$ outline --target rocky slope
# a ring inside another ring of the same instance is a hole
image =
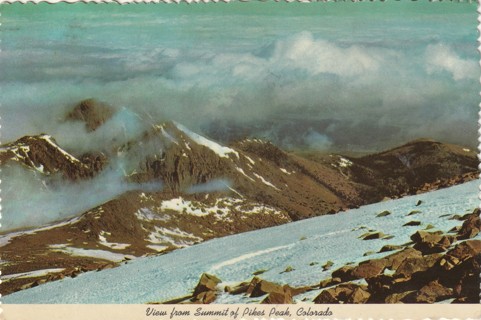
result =
[[[321,159],[309,159],[282,150],[268,142],[256,139],[246,139],[224,146],[197,134],[177,123],[166,122],[147,126],[143,134],[125,143],[112,144],[109,150],[78,155],[63,149],[49,135],[29,136],[0,147],[0,164],[2,168],[20,166],[44,181],[59,176],[70,183],[89,180],[107,170],[119,172],[123,181],[131,186],[128,191],[73,218],[36,229],[8,231],[0,237],[2,252],[2,274],[8,277],[0,286],[3,294],[67,276],[74,276],[83,271],[113,267],[123,260],[153,254],[164,253],[213,238],[286,223],[318,215],[329,214],[389,197],[399,197],[407,194],[426,191],[474,179],[477,174],[477,162],[475,153],[461,147],[447,145],[432,141],[416,141],[401,147],[375,155],[359,158],[331,154]],[[87,130],[94,131],[110,118],[115,111],[107,105],[87,99],[75,107],[65,119],[85,122]]]
[[[356,265],[346,265],[333,271],[331,278],[323,279],[318,283],[301,287],[275,283],[261,279],[262,271],[257,272],[252,279],[228,286],[222,285],[222,281],[214,275],[203,274],[191,295],[167,301],[162,303],[213,303],[219,295],[243,295],[252,302],[256,301],[267,304],[287,304],[294,303],[294,297],[313,291],[318,292],[311,302],[318,304],[353,303],[433,303],[440,302],[463,303],[478,303],[480,294],[479,277],[481,270],[481,239],[471,239],[477,236],[481,228],[479,209],[460,218],[463,222],[461,226],[451,233],[433,232],[418,230],[411,236],[412,242],[402,246],[384,245],[379,252],[396,251],[382,258],[366,260]],[[328,261],[322,268],[329,269],[333,263]],[[284,272],[291,272],[293,268],[287,268]],[[307,296],[300,301],[309,302]]]

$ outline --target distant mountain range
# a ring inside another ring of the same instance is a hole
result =
[[[49,182],[45,178],[54,177],[72,183],[91,180],[107,170],[115,170],[121,174],[124,182],[133,185],[132,189],[75,217],[46,226],[10,231],[0,237],[2,249],[2,275],[16,275],[1,283],[1,293],[6,294],[66,276],[75,276],[81,272],[113,267],[121,261],[147,255],[163,253],[214,238],[281,224],[320,215],[329,214],[390,198],[425,192],[472,180],[478,177],[478,162],[475,150],[425,139],[416,140],[399,147],[379,153],[360,157],[318,153],[303,154],[286,152],[269,142],[253,138],[240,140],[225,146],[193,132],[176,122],[163,122],[148,127],[141,136],[126,142],[112,143],[108,149],[77,155],[64,149],[49,135],[26,136],[0,147],[0,168],[13,167],[24,168],[37,179]],[[96,131],[116,113],[115,109],[93,99],[82,101],[66,116],[65,121],[83,121],[88,131]],[[148,189],[143,186],[156,184],[163,187]]]

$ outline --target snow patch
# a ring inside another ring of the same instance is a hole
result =
[[[1,278],[3,280],[7,280],[23,278],[28,278],[39,277],[47,275],[51,273],[57,273],[61,272],[65,270],[64,268],[51,268],[49,269],[44,269],[26,272],[6,275],[2,275]]]
[[[242,168],[236,167],[236,170],[246,177],[250,180],[254,182],[255,182],[255,180],[247,175]]]
[[[103,231],[101,231],[98,237],[99,237],[99,243],[104,246],[108,247],[115,250],[122,250],[130,246],[132,244],[118,243],[114,243],[108,242],[105,236],[108,235],[110,235],[110,233]]]
[[[294,172],[290,172],[288,171],[284,168],[280,168],[281,171],[286,174],[290,175]]]
[[[261,176],[255,173],[253,174],[259,179],[266,185],[271,187],[279,191],[280,191],[280,189],[273,185],[273,184],[266,180]]]
[[[69,254],[75,256],[80,256],[89,257],[107,260],[114,262],[118,262],[122,261],[126,258],[135,259],[136,257],[132,255],[126,255],[103,250],[85,249],[81,248],[69,247],[57,245],[51,245],[50,248],[54,249],[53,251],[61,252]]]
[[[174,122],[178,129],[182,131],[191,139],[198,144],[206,147],[210,149],[214,152],[221,157],[228,158],[230,153],[235,154],[239,158],[238,152],[230,148],[222,146],[217,143],[210,140],[198,134],[191,131],[182,125],[178,123]]]
[[[340,167],[349,167],[353,165],[353,162],[345,158],[341,157],[340,156],[340,160],[339,163],[338,163]]]

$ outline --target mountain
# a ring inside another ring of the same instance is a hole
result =
[[[30,277],[12,277],[1,284],[3,295],[34,285],[87,271],[113,267],[123,260],[148,255],[164,253],[211,239],[283,224],[315,216],[329,214],[381,200],[386,197],[394,198],[451,185],[474,179],[477,174],[476,153],[465,148],[426,140],[413,141],[403,146],[377,154],[357,158],[333,154],[306,157],[284,151],[269,142],[258,139],[244,139],[225,146],[196,133],[176,122],[166,122],[147,126],[143,133],[125,142],[112,143],[107,150],[82,154],[64,150],[49,135],[29,136],[0,147],[0,164],[2,168],[20,166],[41,179],[59,175],[67,183],[98,183],[95,178],[107,171],[115,172],[122,179],[111,183],[123,183],[129,186],[126,191],[72,218],[58,221],[46,226],[25,230],[11,230],[0,237],[2,252],[2,272],[7,275],[28,273]],[[87,130],[95,130],[104,123],[111,109],[89,100],[76,106],[66,119],[86,120]]]
[[[183,297],[190,299],[202,273],[207,273],[223,280],[217,285],[207,287],[214,292],[215,304],[259,303],[267,298],[266,289],[276,289],[273,285],[262,286],[263,292],[244,291],[255,278],[276,283],[280,286],[289,286],[295,303],[327,302],[315,297],[331,293],[332,302],[361,302],[356,298],[371,298],[370,302],[416,302],[451,301],[475,303],[479,297],[479,273],[481,241],[479,210],[472,210],[478,207],[478,180],[436,191],[373,204],[333,215],[326,215],[273,227],[216,239],[166,254],[126,261],[118,267],[50,283],[4,296],[3,303],[135,303],[164,302]],[[362,288],[361,295],[352,295],[346,288]],[[40,278],[22,278],[30,286]],[[383,232],[384,236],[377,238],[369,235]],[[419,225],[407,224],[412,221],[418,221]],[[51,265],[36,269],[55,268]],[[58,276],[62,271],[55,270]]]
[[[92,177],[102,170],[107,160],[102,154],[96,154],[92,153],[84,154],[81,158],[77,158],[61,148],[51,136],[44,134],[36,136],[25,136],[12,143],[7,144],[0,146],[0,167],[19,164],[22,166],[47,176],[58,173],[66,179],[73,180]]]

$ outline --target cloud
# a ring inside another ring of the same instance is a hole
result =
[[[426,50],[426,69],[429,74],[445,71],[450,73],[454,80],[475,79],[479,79],[479,65],[476,61],[469,59],[463,59],[456,54],[453,49],[443,44],[437,44],[435,45],[429,45]]]

